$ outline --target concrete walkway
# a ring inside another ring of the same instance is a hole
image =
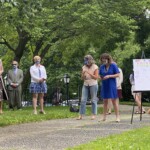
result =
[[[1,127],[0,130],[0,150],[62,150],[66,148],[75,146],[95,140],[95,139],[105,137],[109,135],[122,133],[122,132],[150,125],[150,115],[146,114],[142,115],[142,121],[140,121],[140,115],[134,114],[133,124],[130,123],[131,120],[132,106],[121,105],[120,108],[121,117],[121,121],[120,123],[116,123],[115,121],[115,117],[114,113],[110,115],[108,115],[107,120],[104,122],[99,122],[102,116],[98,115],[96,119],[91,121],[90,117],[86,117],[82,120],[77,120],[74,118],[53,120],[45,121],[37,123],[31,123],[16,125],[14,125],[6,127]]]

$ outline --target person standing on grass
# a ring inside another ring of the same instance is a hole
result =
[[[13,62],[12,60],[12,69],[9,70],[7,76],[8,84],[8,88],[9,104],[9,108],[14,110],[14,109],[16,106],[18,110],[21,109],[22,105],[22,85],[21,85],[23,81],[23,72],[22,70],[18,68],[18,62],[14,60]]]
[[[33,64],[30,68],[31,81],[29,89],[31,94],[32,93],[33,109],[34,109],[33,114],[37,115],[37,100],[39,97],[40,105],[40,112],[38,113],[45,114],[43,106],[44,104],[44,94],[47,93],[47,86],[46,82],[47,76],[45,67],[42,65],[41,64],[41,57],[39,56],[35,56],[34,59],[34,66]]]
[[[4,96],[5,96],[6,100],[8,100],[8,97],[5,87],[2,76],[3,70],[4,72],[3,67],[2,61],[0,58],[0,114],[4,113],[3,112],[2,108]]]
[[[107,53],[103,53],[100,57],[100,60],[102,64],[99,71],[100,78],[102,81],[101,92],[101,96],[103,99],[104,104],[103,107],[103,117],[102,121],[105,121],[106,119],[108,101],[110,98],[113,104],[116,116],[116,122],[120,122],[119,111],[119,107],[117,101],[118,95],[117,90],[116,79],[119,75],[119,70],[117,66],[113,61],[111,56]]]
[[[79,116],[77,119],[77,120],[81,120],[82,119],[84,114],[85,114],[86,107],[86,103],[88,98],[88,95],[90,92],[92,104],[92,115],[91,119],[95,119],[95,117],[97,113],[97,100],[98,84],[97,79],[99,78],[98,73],[98,67],[95,63],[93,57],[90,55],[86,55],[84,58],[84,66],[82,67],[82,71],[81,76],[84,82],[83,85],[82,90],[82,94],[80,107]]]

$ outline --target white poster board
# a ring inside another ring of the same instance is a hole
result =
[[[133,59],[133,66],[134,74],[135,86],[135,90],[133,91],[150,91],[150,59]]]

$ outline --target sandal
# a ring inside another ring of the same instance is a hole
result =
[[[43,111],[38,112],[41,114],[47,114]]]
[[[135,114],[140,114],[140,112],[138,111],[136,111]]]
[[[102,122],[106,121],[106,117],[104,117],[98,122],[101,122],[104,121]]]
[[[120,122],[120,118],[116,118],[116,122],[119,123]]]
[[[95,118],[97,117],[93,116],[92,115],[91,120],[95,120]]]
[[[110,115],[111,113],[112,112],[107,112],[106,115]]]
[[[80,116],[75,120],[82,120],[82,116]]]

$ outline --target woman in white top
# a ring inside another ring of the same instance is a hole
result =
[[[131,88],[131,92],[133,96],[133,99],[134,97],[136,104],[137,102],[138,110],[134,113],[139,114],[141,111],[141,101],[142,93],[140,92],[134,92],[135,85],[134,76],[134,71],[131,75],[130,73],[129,81],[130,79]],[[143,107],[142,109],[142,113],[145,113],[145,109]]]
[[[86,107],[86,103],[88,98],[89,90],[90,92],[92,104],[92,118],[90,119],[95,119],[95,115],[97,114],[97,98],[98,84],[97,79],[99,78],[98,71],[98,67],[94,62],[94,60],[92,56],[90,55],[86,55],[84,58],[84,66],[82,68],[82,72],[81,76],[84,82],[82,89],[82,94],[80,108],[78,120],[82,119],[82,118],[85,113]]]
[[[30,68],[31,82],[30,86],[29,90],[30,88],[30,93],[32,93],[32,97],[33,103],[34,112],[32,113],[37,114],[37,109],[36,111],[37,103],[37,99],[39,95],[40,107],[40,112],[41,114],[45,114],[43,107],[43,102],[44,102],[43,98],[45,93],[47,93],[47,88],[46,81],[47,77],[46,70],[44,66],[40,64],[41,60],[42,59],[38,56],[35,56],[34,59],[34,63],[36,63],[32,66]]]

